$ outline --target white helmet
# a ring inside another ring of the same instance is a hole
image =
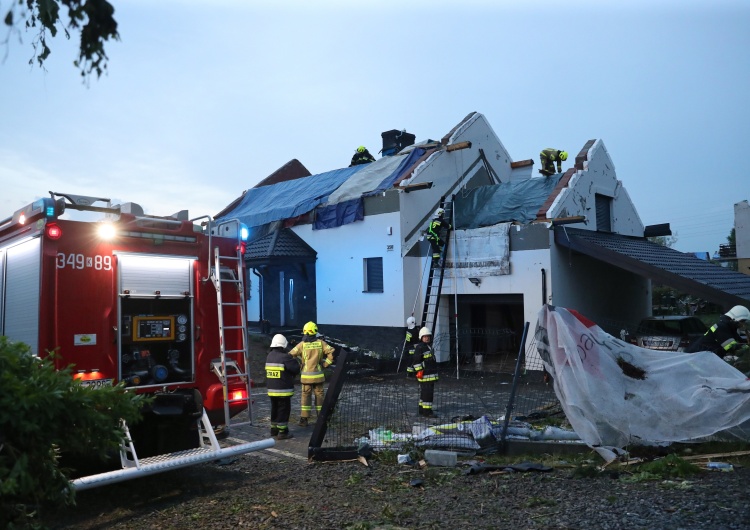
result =
[[[430,330],[426,327],[424,327],[420,329],[419,334],[419,338],[421,339],[425,336],[432,336],[432,334]]]
[[[749,319],[750,321],[750,312],[747,308],[743,306],[737,305],[728,311],[725,315],[731,318],[735,322],[741,324],[746,324]]]
[[[272,348],[276,347],[285,348],[287,347],[288,343],[287,339],[284,336],[280,334],[276,334],[272,339],[272,341],[270,347]]]
[[[407,318],[406,323],[407,327],[411,328],[415,326],[416,325],[416,321],[414,317],[413,316],[409,316],[411,317]]]
[[[442,216],[445,212],[443,208],[439,208],[435,211],[434,216],[434,218],[438,218]]]

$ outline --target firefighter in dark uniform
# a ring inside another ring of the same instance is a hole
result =
[[[370,163],[375,161],[375,159],[371,153],[363,146],[359,146],[356,151],[351,160],[350,167],[358,165]]]
[[[560,173],[562,169],[562,162],[567,160],[568,156],[568,152],[550,148],[546,148],[540,152],[540,158],[542,167],[539,171],[542,175],[549,176],[555,174],[555,162],[557,166],[557,173]]]
[[[267,393],[271,401],[271,436],[279,440],[287,439],[293,437],[288,428],[288,424],[291,410],[291,398],[294,393],[295,376],[300,373],[300,363],[285,351],[289,341],[282,335],[278,334],[273,337],[265,364]]]
[[[415,347],[419,341],[418,333],[419,331],[416,325],[416,319],[411,315],[406,322],[407,327],[403,352],[401,356],[406,358],[406,367],[407,377],[414,377],[415,372],[413,368]]]
[[[443,208],[438,208],[433,215],[433,218],[428,228],[426,236],[432,248],[432,259],[437,262],[440,258],[445,242],[446,232],[452,227],[444,218],[444,214],[445,212]]]
[[[419,332],[419,343],[415,346],[414,363],[413,367],[415,371],[420,390],[419,411],[419,415],[427,417],[434,417],[433,407],[434,389],[435,383],[439,378],[437,368],[437,364],[431,344],[432,334],[428,328],[424,327]]]
[[[712,351],[722,358],[728,355],[736,355],[740,353],[744,354],[748,349],[747,344],[742,344],[742,340],[737,332],[740,327],[746,330],[750,316],[750,312],[746,307],[737,305],[720,317],[718,322],[709,328],[709,330],[701,337],[697,339],[685,349],[686,353],[694,353],[700,351]]]

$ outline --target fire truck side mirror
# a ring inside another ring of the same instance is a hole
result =
[[[61,198],[56,199],[54,202],[54,216],[57,217],[61,216],[65,211],[66,208],[65,199],[61,197]]]

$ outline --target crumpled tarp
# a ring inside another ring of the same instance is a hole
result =
[[[558,174],[543,178],[535,178],[473,188],[456,196],[454,200],[455,229],[470,229],[493,225],[502,222],[516,222],[524,224],[534,221],[539,210],[550,195],[561,178],[563,174]]]
[[[711,352],[686,353],[668,352],[639,348],[606,333],[600,327],[574,311],[559,307],[546,306],[539,312],[536,333],[537,347],[546,369],[553,377],[554,389],[568,420],[580,438],[609,462],[626,451],[628,445],[666,445],[673,442],[695,440],[720,433],[733,439],[750,440],[750,381],[739,371]]]

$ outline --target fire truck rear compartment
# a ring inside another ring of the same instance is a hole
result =
[[[120,340],[120,366],[121,380],[129,386],[143,386],[190,382],[194,380],[194,367],[191,336],[191,322],[190,299],[125,298],[121,302]]]

